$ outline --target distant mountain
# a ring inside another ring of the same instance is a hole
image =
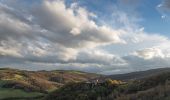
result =
[[[158,74],[164,72],[170,72],[170,68],[160,68],[156,69],[152,69],[144,71],[131,72],[131,73],[122,74],[110,75],[103,78],[107,79],[108,78],[118,80],[122,80],[127,81],[125,80],[139,79],[147,77]]]

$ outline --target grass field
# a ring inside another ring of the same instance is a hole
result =
[[[34,92],[29,92],[31,93],[27,92],[26,92],[22,90],[16,89],[12,89],[0,88],[0,99],[13,98],[26,98],[27,97],[32,98],[44,95],[42,93]]]
[[[31,98],[38,97],[44,95],[44,94],[37,92],[26,92],[22,90],[18,89],[6,88],[2,88],[1,86],[9,81],[2,81],[1,79],[0,84],[0,100],[2,99],[13,98],[28,98],[26,97]]]

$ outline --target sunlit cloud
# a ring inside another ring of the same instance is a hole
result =
[[[130,13],[121,9],[118,9],[118,5],[113,8],[108,19],[103,19],[99,17],[95,11],[91,10],[75,1],[71,3],[61,0],[46,0],[30,2],[27,8],[22,7],[24,1],[17,0],[12,3],[8,3],[11,1],[0,2],[0,57],[0,67],[11,66],[14,68],[18,68],[30,70],[41,70],[43,69],[48,70],[57,69],[78,70],[90,72],[102,73],[106,74],[111,73],[123,73],[131,71],[150,69],[151,68],[166,67],[170,65],[167,61],[170,56],[170,46],[167,45],[170,41],[168,37],[161,35],[157,33],[145,32],[145,26],[140,25],[139,22],[143,20],[142,17],[133,11],[135,13]],[[140,1],[129,0],[125,1],[121,0],[121,3],[128,4],[131,2],[137,3]],[[163,7],[164,3],[162,3],[156,7],[160,8],[169,6],[164,6]],[[162,19],[164,19],[168,16],[162,14]],[[156,62],[161,62],[162,66]],[[113,24],[107,24],[108,21]],[[106,23],[99,23],[104,22]]]

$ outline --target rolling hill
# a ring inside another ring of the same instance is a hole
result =
[[[128,82],[124,82],[116,80],[112,80],[110,79],[102,82],[96,83],[80,83],[68,84],[57,90],[49,94],[45,97],[45,100],[170,100],[170,72],[161,72],[163,73],[154,74],[154,75],[143,78],[136,80],[129,80]]]
[[[7,99],[11,100],[13,98],[17,98],[17,100],[20,98],[35,98],[42,97],[52,91],[61,87],[65,84],[69,83],[70,82],[78,82],[87,81],[94,78],[98,77],[100,75],[95,74],[82,72],[78,71],[66,71],[62,70],[48,71],[27,71],[14,69],[2,68],[0,70],[0,100],[3,99]]]
[[[107,76],[96,74],[70,70],[66,71],[62,70],[46,71],[29,71],[13,69],[5,68],[0,68],[0,100],[170,100],[170,68],[153,69],[151,70],[137,72],[127,73],[128,74],[111,75]]]
[[[158,74],[164,72],[170,72],[170,68],[160,68],[156,69],[152,69],[144,71],[130,72],[132,73],[121,74],[111,75],[104,77],[105,79],[108,78],[112,79],[121,80],[127,81],[128,80],[139,79],[147,77]]]

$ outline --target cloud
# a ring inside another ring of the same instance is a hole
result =
[[[123,58],[127,60],[126,61],[130,64],[128,66],[130,67],[128,69],[132,71],[138,71],[151,69],[158,68],[168,67],[170,65],[169,60],[169,58],[166,58],[154,57],[150,59],[144,59],[140,57],[136,56],[127,56]]]
[[[137,71],[142,71],[152,69],[160,68],[169,67],[170,63],[169,61],[170,59],[169,57],[164,57],[164,58],[157,56],[158,57],[153,57],[149,59],[147,58],[148,59],[134,55],[128,55],[121,58],[125,60],[127,64],[125,65],[119,66],[115,66],[108,70],[104,70],[100,72],[100,73],[108,75],[113,74],[119,74],[132,72]]]
[[[169,17],[170,15],[170,1],[168,0],[162,0],[162,2],[158,5],[157,6],[158,11],[162,14],[161,18],[164,19]]]
[[[45,1],[39,6],[35,8],[34,7],[33,15],[35,15],[34,17],[34,21],[44,29],[48,31],[48,33],[43,33],[45,34],[44,37],[50,41],[55,42],[56,42],[67,47],[71,47],[75,48],[76,47],[91,46],[93,47],[99,45],[111,43],[119,43],[124,42],[120,39],[119,35],[122,33],[120,31],[111,29],[110,27],[104,26],[99,26],[90,18],[94,16],[94,14],[90,12],[89,12],[85,9],[81,7],[77,6],[69,8],[67,8],[63,1],[57,0],[58,1],[54,1],[48,2],[50,1]]]
[[[118,9],[116,9],[111,13],[112,19],[106,19],[113,23],[112,27],[106,24],[98,24],[101,20],[96,14],[90,11],[76,3],[67,4],[66,1],[60,0],[44,0],[32,3],[31,5],[27,5],[29,8],[23,8],[22,3],[27,1],[16,0],[15,2],[9,3],[9,1],[3,2],[0,3],[0,12],[1,10],[0,19],[0,68],[5,66],[9,67],[33,70],[50,70],[55,69],[78,70],[90,72],[95,72],[109,74],[121,73],[138,70],[142,70],[146,69],[166,66],[170,65],[168,62],[170,55],[170,46],[166,46],[170,41],[167,37],[153,33],[149,33],[145,32],[145,28],[136,23],[141,20],[136,14],[127,13]],[[132,2],[127,0],[121,2]]]
[[[112,54],[110,54],[104,51],[98,50],[92,50],[88,51],[80,52],[78,56],[77,57],[78,62],[85,63],[91,63],[102,64],[107,66],[108,65],[112,66],[113,65],[122,65],[127,63],[122,59],[119,57]]]
[[[49,1],[45,0],[40,3],[31,6],[34,8],[30,9],[26,9],[19,11],[21,7],[19,1],[12,2],[14,6],[9,7],[7,4],[0,4],[0,9],[2,13],[0,16],[0,52],[1,56],[6,56],[5,59],[9,58],[10,59],[14,58],[26,62],[53,63],[73,63],[71,62],[77,63],[81,62],[90,63],[87,61],[94,60],[94,63],[101,62],[106,63],[105,59],[101,60],[93,59],[90,55],[83,59],[79,58],[80,54],[83,54],[83,49],[92,49],[99,46],[104,45],[119,43],[125,42],[119,38],[121,34],[123,32],[119,30],[115,30],[110,27],[102,25],[102,26],[97,25],[95,21],[92,20],[92,18],[96,18],[97,16],[91,12],[87,11],[85,8],[81,7],[74,3],[69,7],[66,6],[64,1],[59,0]],[[109,60],[113,58],[107,58],[108,54],[103,53],[102,55],[98,54],[94,54],[94,57],[105,57]],[[17,2],[19,7],[16,7]],[[106,62],[109,63],[111,62]]]
[[[170,1],[168,0],[162,0],[162,3],[157,6],[161,8],[164,10],[170,11]]]
[[[135,55],[142,58],[147,59],[151,59],[156,57],[160,58],[164,58],[164,55],[160,49],[156,48],[145,48],[147,49],[137,51],[133,54]]]

